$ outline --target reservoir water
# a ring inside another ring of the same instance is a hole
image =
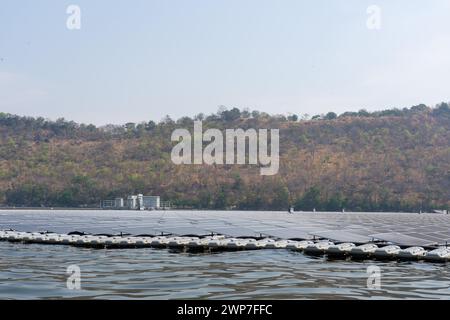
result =
[[[0,242],[0,299],[39,299],[43,298],[86,299],[262,299],[407,299],[411,298],[450,299],[450,264],[442,264],[418,262],[329,260],[325,257],[313,257],[287,250],[264,250],[195,254],[171,251],[166,249],[146,249],[100,250],[74,247]],[[0,229],[12,228],[21,231],[38,231],[47,230],[64,233],[76,230],[94,233],[110,233],[129,232],[133,234],[169,232],[176,234],[218,232],[232,236],[242,236],[260,233],[283,237],[306,235],[312,233],[327,236],[348,238],[352,241],[369,239],[374,232],[382,239],[397,239],[414,244],[433,242],[445,242],[449,239],[450,215],[429,215],[385,213],[303,213],[289,214],[285,212],[169,211],[142,212],[130,211],[74,210],[1,210],[0,215]],[[79,267],[81,274],[81,290],[67,289],[68,266]],[[370,276],[367,272],[369,268],[381,272]],[[380,278],[380,287],[375,285]]]
[[[0,299],[186,299],[380,299],[450,299],[450,265],[418,262],[396,262],[329,260],[324,257],[312,257],[286,250],[267,250],[197,254],[182,253],[161,249],[98,250],[64,246],[54,246],[0,242]],[[77,265],[81,272],[81,290],[68,290],[67,285],[67,267]],[[369,288],[367,269],[370,265],[380,267],[380,288]]]

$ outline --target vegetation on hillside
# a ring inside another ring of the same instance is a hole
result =
[[[133,193],[156,194],[180,207],[222,209],[244,209],[286,210],[291,203],[299,210],[322,210],[413,211],[450,207],[450,106],[445,102],[433,108],[421,105],[403,109],[394,109],[376,112],[348,112],[338,115],[332,112],[311,117],[307,115],[271,115],[256,111],[220,108],[216,114],[207,115],[199,114],[193,119],[186,117],[175,121],[167,117],[160,122],[131,123],[101,127],[79,124],[61,119],[55,121],[0,113],[0,203],[11,206],[97,206],[101,199],[108,199]],[[260,176],[259,167],[252,165],[174,165],[169,157],[174,144],[170,138],[175,128],[193,128],[193,120],[203,120],[204,131],[208,128],[280,128],[280,172],[274,176]]]

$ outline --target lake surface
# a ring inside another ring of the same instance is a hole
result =
[[[450,299],[450,265],[418,262],[386,262],[368,261],[360,262],[340,260],[330,261],[323,257],[312,257],[286,250],[269,250],[230,252],[211,254],[193,254],[174,252],[164,249],[96,250],[64,246],[54,246],[0,242],[0,299],[136,299],[335,299],[419,299]],[[66,272],[69,265],[78,265],[81,271],[81,290],[67,290],[66,281],[69,276]],[[381,289],[367,289],[367,266],[378,266],[381,270]]]

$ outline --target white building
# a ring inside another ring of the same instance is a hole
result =
[[[127,207],[132,210],[136,210],[138,208],[137,205],[137,196],[135,195],[129,195],[127,199]]]
[[[124,202],[123,198],[116,198],[115,201],[115,208],[123,208],[124,206]]]
[[[143,194],[138,194],[137,197],[137,207],[139,210],[143,210],[145,209],[144,204],[143,198]]]
[[[114,200],[104,200],[101,202],[101,206],[102,208],[111,209],[115,208],[115,204]]]
[[[160,196],[144,196],[142,193],[137,195],[129,195],[124,202],[124,198],[116,198],[113,200],[103,200],[101,203],[101,207],[105,209],[126,209],[133,210],[160,209],[162,204],[160,200]]]
[[[160,207],[161,202],[160,201],[160,196],[143,196],[143,205],[145,209],[159,209]]]

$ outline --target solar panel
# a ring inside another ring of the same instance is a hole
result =
[[[313,232],[314,235],[317,236],[335,241],[342,242],[343,242],[366,243],[371,241],[373,239],[370,237],[361,235],[344,230],[332,230],[328,231],[321,231]]]
[[[208,231],[212,232],[233,237],[258,237],[259,233],[253,230],[241,227],[226,227],[228,228],[222,227],[224,228],[215,228]]]
[[[410,246],[427,246],[435,244],[431,241],[411,236],[395,232],[394,233],[374,234],[372,236],[377,239],[394,243],[399,245]]]
[[[303,230],[296,229],[290,228],[280,228],[276,229],[261,230],[262,235],[267,235],[272,237],[284,239],[303,239],[308,240],[313,238],[314,237],[307,232]]]
[[[267,235],[272,237],[289,239],[293,238],[310,239],[313,234],[322,237],[344,242],[359,242],[368,241],[373,237],[404,245],[426,245],[436,242],[443,244],[450,239],[450,215],[439,215],[396,213],[359,213],[305,212],[290,214],[286,212],[262,212],[190,211],[154,211],[150,212],[130,211],[72,210],[55,211],[50,210],[6,210],[0,212],[0,229],[15,229],[21,231],[39,231],[48,230],[60,233],[67,233],[73,231],[81,231],[95,233],[115,233],[122,232],[134,234],[156,234],[162,231],[176,234],[219,233],[234,237]]]
[[[168,233],[181,236],[184,235],[194,235],[203,236],[211,234],[211,231],[206,230],[202,228],[192,227],[166,227],[160,229],[160,232]]]

